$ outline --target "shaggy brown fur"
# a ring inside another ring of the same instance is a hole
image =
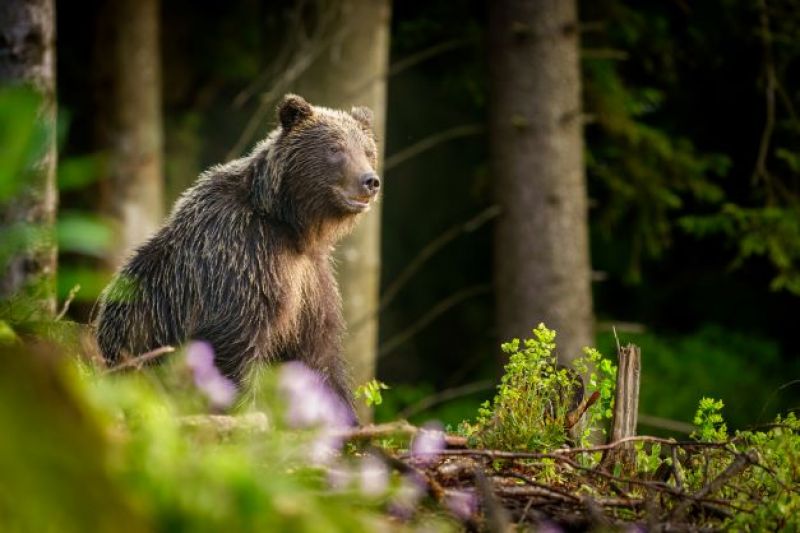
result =
[[[105,358],[112,364],[125,355],[137,355],[164,345],[177,345],[194,338],[209,341],[215,349],[216,363],[224,373],[240,384],[254,364],[298,359],[319,372],[340,395],[351,403],[351,389],[340,353],[340,337],[342,330],[341,299],[331,266],[332,245],[351,229],[357,218],[377,196],[379,181],[375,174],[376,148],[371,128],[371,112],[363,107],[346,112],[312,106],[298,96],[288,94],[278,108],[279,126],[246,157],[207,170],[177,202],[164,226],[133,254],[101,296],[96,324],[98,344]]]

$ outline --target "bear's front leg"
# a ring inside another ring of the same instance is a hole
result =
[[[353,387],[348,366],[342,356],[341,337],[344,328],[338,304],[339,298],[334,286],[334,290],[322,291],[324,295],[316,305],[305,310],[303,314],[297,339],[297,343],[287,349],[285,355],[285,360],[296,360],[302,362],[318,374],[321,378],[343,402],[351,413],[354,425],[358,420],[354,407]]]

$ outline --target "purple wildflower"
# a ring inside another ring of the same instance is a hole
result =
[[[186,351],[186,364],[192,371],[196,387],[206,396],[213,407],[218,408],[226,408],[233,404],[237,392],[234,383],[220,373],[214,362],[214,352],[212,346],[206,341],[194,341],[188,344]]]
[[[327,429],[322,429],[310,444],[310,448],[308,453],[309,459],[313,464],[322,466],[331,463],[332,460],[335,459],[343,444],[343,438]]]
[[[301,428],[320,426],[324,428],[333,429],[348,427],[353,423],[350,410],[341,399],[327,386],[319,375],[302,363],[294,361],[284,365],[281,371],[280,380],[280,389],[286,399],[287,409],[285,417],[290,427]]]
[[[359,475],[361,492],[368,496],[379,496],[384,494],[387,489],[389,481],[389,473],[385,464],[377,458],[372,456],[367,456],[361,462]]]
[[[333,490],[342,491],[348,488],[352,484],[353,474],[349,468],[334,466],[326,469],[327,473],[328,483]]]
[[[408,519],[413,516],[417,504],[422,497],[425,491],[423,482],[413,476],[407,475],[402,478],[400,485],[394,494],[390,503],[389,509],[392,514],[402,519]]]
[[[476,513],[478,505],[477,499],[474,493],[460,490],[448,491],[445,497],[445,505],[453,515],[462,520],[466,520]]]
[[[421,462],[428,463],[432,462],[436,460],[436,455],[445,449],[446,445],[444,431],[439,423],[428,423],[419,431],[412,442],[411,449],[412,455],[418,458]]]

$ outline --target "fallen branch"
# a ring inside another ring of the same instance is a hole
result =
[[[164,346],[135,357],[128,358],[116,365],[105,370],[104,374],[109,374],[118,372],[126,369],[133,368],[140,369],[143,365],[168,353],[174,352],[175,348],[171,346]]]

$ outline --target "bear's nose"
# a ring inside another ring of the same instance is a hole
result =
[[[361,183],[363,187],[368,193],[373,194],[377,193],[380,187],[380,181],[377,175],[373,173],[367,173],[361,176]]]

